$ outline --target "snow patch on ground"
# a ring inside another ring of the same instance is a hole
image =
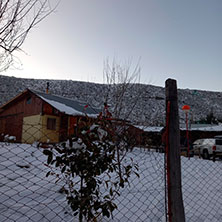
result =
[[[17,221],[42,221],[58,222],[61,221],[77,221],[79,219],[73,220],[71,211],[66,202],[64,194],[58,192],[63,184],[61,182],[55,183],[55,178],[51,176],[47,177],[48,168],[44,165],[48,158],[42,154],[42,150],[33,145],[0,143],[0,194],[1,198],[0,207],[0,221]],[[115,202],[119,208],[113,214],[113,219],[101,218],[101,221],[165,221],[165,215],[164,160],[164,154],[152,152],[142,149],[136,148],[131,152],[129,152],[127,158],[133,158],[134,162],[138,163],[140,178],[137,178],[134,173],[130,178],[130,185],[121,190],[121,196],[116,198]],[[186,219],[189,222],[201,222],[206,221],[217,222],[222,221],[222,191],[221,187],[222,181],[222,161],[215,162],[207,160],[198,159],[197,157],[188,159],[189,158],[181,157],[182,177],[182,185]]]

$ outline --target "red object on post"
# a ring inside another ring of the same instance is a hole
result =
[[[185,105],[182,107],[182,111],[183,109],[186,113],[187,112],[190,110],[190,106],[189,105]]]

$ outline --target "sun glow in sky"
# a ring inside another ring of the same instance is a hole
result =
[[[83,0],[62,0],[56,11],[33,29],[23,46],[25,53],[17,51],[16,55],[23,64],[19,70],[11,69],[0,74],[20,77],[58,79],[68,79],[103,83],[103,62],[108,58],[122,62],[132,60],[133,66],[140,60],[141,74],[141,83],[163,86],[167,78],[177,79],[179,88],[183,88],[222,91],[222,0],[188,0],[184,1],[172,0]]]

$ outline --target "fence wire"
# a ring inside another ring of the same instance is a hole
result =
[[[182,172],[183,196],[186,218],[187,221],[195,222],[196,221],[213,221],[217,222],[222,221],[222,201],[221,197],[222,187],[222,147],[217,146],[215,142],[215,136],[222,132],[210,132],[198,130],[194,131],[190,130],[189,133],[190,142],[189,145],[190,155],[189,153],[190,158],[184,157],[188,155],[185,152],[181,158]],[[186,133],[182,131],[181,133],[181,137]],[[187,148],[187,142],[186,145]]]
[[[12,222],[35,221],[78,221],[67,203],[66,197],[62,189],[64,185],[62,181],[56,181],[56,177],[45,177],[48,171],[47,162],[47,156],[43,155],[43,150],[50,146],[50,141],[53,137],[41,132],[44,140],[48,142],[41,143],[41,141],[36,139],[40,129],[39,125],[28,125],[23,128],[27,141],[20,143],[16,142],[16,138],[11,135],[1,135],[0,152],[0,221]],[[186,221],[190,222],[203,221],[212,221],[217,222],[222,221],[222,201],[221,197],[222,189],[222,157],[220,152],[214,154],[218,148],[216,144],[215,136],[220,135],[220,132],[209,133],[198,131],[189,131],[189,155],[187,155],[187,146],[182,139],[186,136],[186,132],[181,130],[181,159],[183,200],[185,209]],[[142,141],[142,147],[137,147],[127,153],[127,158],[132,158],[139,168],[139,178],[134,174],[130,177],[129,184],[120,190],[120,194],[114,201],[118,208],[114,210],[112,219],[100,216],[97,221],[166,221],[165,163],[164,158],[164,150],[161,144],[161,132],[158,130],[144,130]],[[26,143],[33,139],[37,140],[31,144]],[[59,172],[55,169],[55,174]]]
[[[52,178],[46,178],[47,170],[45,166],[46,160],[45,156],[41,152],[40,148],[34,145],[11,143],[0,143],[0,196],[1,201],[0,206],[0,221],[70,221],[72,217],[63,195],[59,193],[61,186],[55,183]]]
[[[52,222],[63,221],[78,221],[78,217],[73,216],[73,213],[66,201],[66,197],[63,191],[63,181],[56,181],[56,177],[45,177],[49,170],[47,166],[47,158],[42,151],[48,147],[52,147],[49,142],[52,138],[51,134],[47,141],[47,134],[41,131],[42,138],[47,142],[42,143],[40,139],[36,139],[41,130],[39,125],[27,125],[22,129],[25,136],[22,143],[18,143],[13,135],[1,135],[2,142],[0,144],[0,221],[12,222],[37,221],[48,221]],[[158,152],[154,145],[148,147],[144,146],[135,148],[126,155],[128,159],[132,158],[139,168],[139,178],[134,174],[130,177],[129,184],[120,190],[120,194],[114,201],[118,208],[113,213],[113,217],[109,218],[100,216],[97,221],[165,221],[165,199],[164,166],[164,154]],[[34,138],[36,141],[31,144],[26,143],[25,138],[29,143]],[[55,170],[55,174],[60,172]]]

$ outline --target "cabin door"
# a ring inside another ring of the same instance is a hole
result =
[[[61,116],[60,125],[60,134],[59,141],[61,142],[67,140],[68,136],[68,116]]]

